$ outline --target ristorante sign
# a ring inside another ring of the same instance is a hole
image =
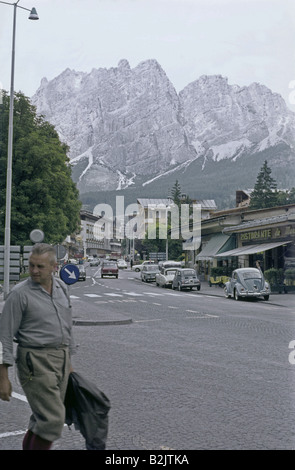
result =
[[[284,239],[288,237],[295,237],[295,224],[291,224],[287,226],[279,226],[271,228],[261,229],[241,233],[240,238],[241,242],[253,241],[258,240],[269,240]]]

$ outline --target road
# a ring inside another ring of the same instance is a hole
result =
[[[132,323],[77,324],[74,328],[78,351],[73,360],[74,368],[95,382],[111,401],[109,432],[107,449],[121,450],[192,449],[294,449],[294,366],[289,361],[289,344],[294,338],[294,295],[272,295],[269,301],[233,301],[219,295],[220,289],[202,287],[200,292],[177,292],[141,282],[140,275],[129,270],[120,272],[119,279],[100,277],[99,267],[88,268],[86,281],[77,283],[70,287],[75,319],[118,318],[132,319]],[[0,420],[2,424],[0,434],[0,449],[19,449],[30,411],[15,377],[11,372],[15,395],[9,403],[0,402]],[[64,435],[55,445],[56,449],[83,449],[83,441],[78,432],[65,429]]]

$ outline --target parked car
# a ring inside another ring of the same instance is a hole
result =
[[[77,265],[78,264],[78,260],[76,259],[69,259],[68,262],[69,264],[73,264]]]
[[[172,283],[172,289],[177,289],[180,291],[184,289],[187,289],[192,290],[195,286],[199,291],[201,287],[201,283],[198,278],[195,270],[190,268],[184,268],[182,269],[177,269],[174,277]]]
[[[105,276],[115,276],[117,279],[118,277],[119,270],[116,262],[114,261],[105,261],[102,263],[101,270],[101,278],[103,278]]]
[[[80,264],[78,265],[79,273],[79,280],[86,281],[86,271],[84,265]]]
[[[121,269],[127,269],[127,264],[125,260],[123,259],[119,259],[117,262],[118,268]]]
[[[169,268],[165,269],[163,268],[160,272],[156,274],[156,285],[163,287],[172,287],[172,282],[174,278],[176,271],[176,269],[174,268]]]
[[[138,272],[142,270],[143,266],[148,265],[155,264],[153,260],[147,260],[145,261],[141,264],[133,265],[132,270]]]
[[[149,264],[151,265],[145,265],[142,267],[141,274],[141,280],[144,282],[151,282],[156,280],[156,275],[159,271],[159,269],[157,265]]]
[[[265,279],[263,275],[262,271],[256,268],[239,268],[233,271],[232,276],[229,281],[225,283],[224,289],[225,297],[230,298],[232,297],[238,300],[242,298],[259,298],[263,297],[267,301],[271,292],[269,283]]]
[[[99,266],[100,262],[99,259],[95,258],[91,259],[89,265],[90,263],[91,268],[93,266]]]
[[[169,260],[165,260],[167,261],[161,261],[158,263],[159,267],[160,270],[168,268],[174,268],[174,269],[178,268],[182,268],[183,266],[183,262],[179,261]]]

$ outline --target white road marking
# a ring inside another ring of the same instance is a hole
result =
[[[24,434],[26,433],[26,430],[22,431],[23,430],[18,430],[20,431],[16,431],[3,433],[0,434],[0,439],[3,438],[13,436]]]
[[[109,296],[118,297],[122,297],[122,294],[110,293],[106,293],[105,295]]]
[[[84,294],[84,296],[92,298],[103,297],[101,295],[95,294]]]
[[[22,395],[15,392],[12,392],[12,397],[22,401],[27,402],[27,399],[25,395]]]

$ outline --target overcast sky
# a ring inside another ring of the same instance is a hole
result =
[[[89,73],[94,68],[115,68],[121,59],[127,59],[132,68],[147,59],[157,59],[178,92],[186,85],[204,75],[220,74],[229,78],[229,84],[248,85],[253,82],[258,82],[281,94],[290,108],[295,111],[295,104],[291,104],[291,92],[295,90],[295,0],[31,0],[20,0],[19,5],[29,9],[35,6],[40,17],[39,21],[31,21],[27,19],[29,12],[17,8],[17,20],[15,86],[16,91],[22,90],[27,96],[32,96],[39,86],[42,78],[52,79],[68,68]],[[13,7],[0,3],[0,82],[3,89],[10,90],[11,49]]]

